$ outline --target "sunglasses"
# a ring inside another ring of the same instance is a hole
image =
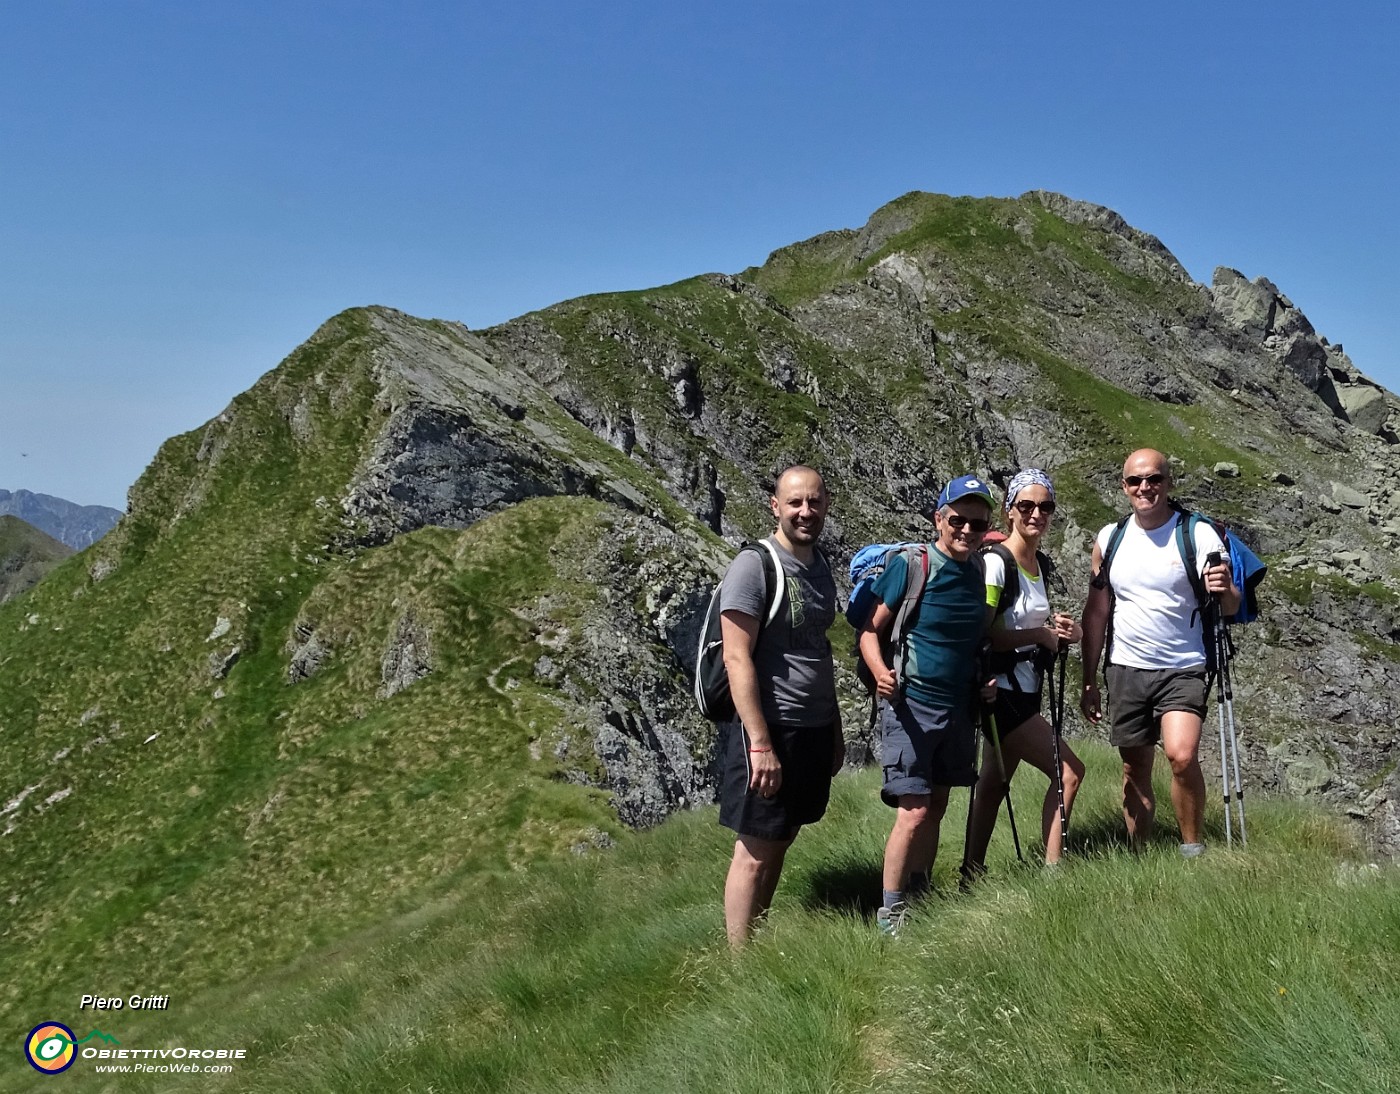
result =
[[[1165,475],[1161,473],[1156,473],[1145,476],[1135,475],[1124,476],[1123,483],[1129,487],[1137,487],[1145,483],[1154,486],[1161,485],[1165,480]]]
[[[1056,512],[1056,503],[1052,500],[1037,502],[1029,500],[1014,502],[1013,508],[1024,517],[1028,517],[1037,509],[1048,515]]]
[[[990,522],[984,519],[976,518],[967,518],[955,513],[950,513],[944,518],[954,530],[960,530],[965,527],[975,534],[985,533],[990,527]]]

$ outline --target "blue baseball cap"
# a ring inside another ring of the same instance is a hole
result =
[[[950,480],[940,493],[937,503],[938,509],[968,497],[976,497],[983,500],[994,509],[996,504],[989,484],[974,475],[965,475]]]

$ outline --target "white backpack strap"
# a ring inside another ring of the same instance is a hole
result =
[[[781,608],[786,602],[786,574],[778,550],[766,537],[758,542],[770,553],[775,568],[776,578],[773,596],[765,621],[765,625],[771,624],[780,612]]]

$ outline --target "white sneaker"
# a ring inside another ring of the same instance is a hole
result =
[[[905,901],[898,901],[891,907],[882,907],[877,910],[877,925],[881,935],[889,937],[897,937],[904,924],[907,915],[908,907]]]

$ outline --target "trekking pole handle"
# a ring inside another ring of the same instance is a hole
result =
[[[1223,564],[1223,557],[1220,551],[1211,551],[1206,558],[1206,568],[1211,569]],[[1220,595],[1217,593],[1212,593],[1212,598],[1218,600]]]

